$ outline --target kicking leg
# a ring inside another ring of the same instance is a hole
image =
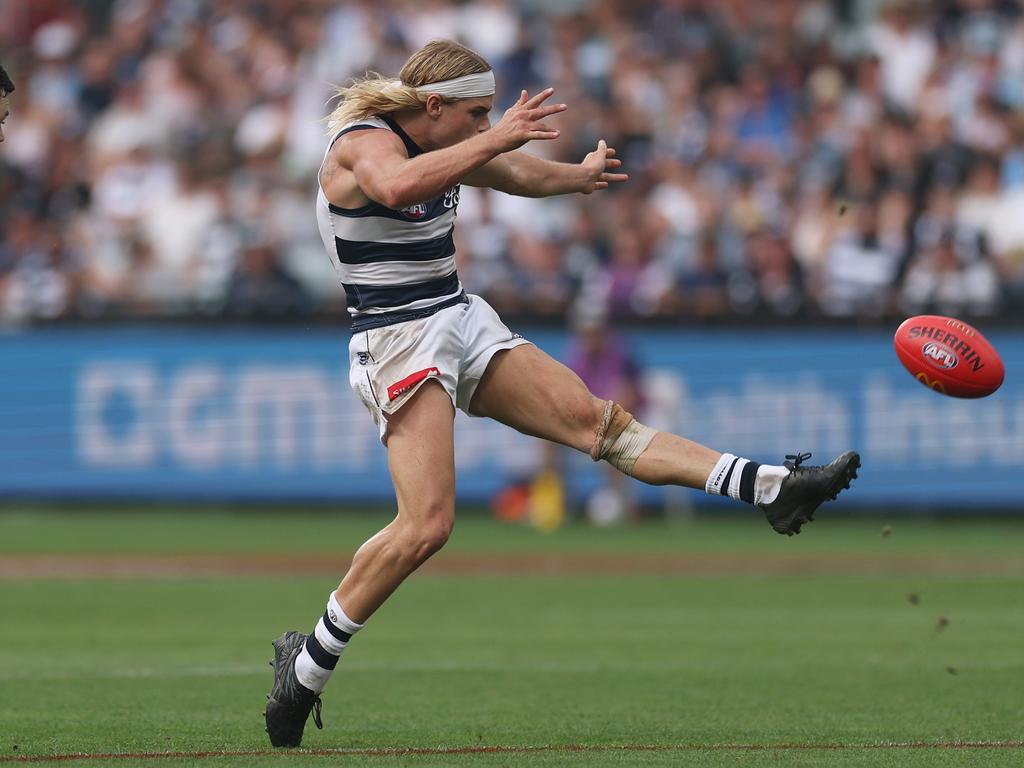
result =
[[[603,419],[607,401],[595,397],[574,372],[533,345],[524,345],[496,353],[489,364],[470,405],[473,414],[492,418],[527,434],[563,444],[590,454]],[[658,431],[637,460],[630,474],[644,482],[657,485],[670,484],[702,489],[722,454],[698,443],[666,432]]]
[[[760,506],[775,531],[789,535],[800,532],[802,524],[811,520],[818,506],[848,486],[861,462],[855,452],[846,452],[825,467],[800,466],[807,455],[790,456],[784,466],[761,465],[727,453],[723,454],[679,436],[645,427],[616,405],[593,396],[575,373],[534,346],[522,346],[496,354],[489,364],[469,408],[474,414],[491,417],[527,434],[559,442],[604,460],[646,483],[680,485],[728,496]]]

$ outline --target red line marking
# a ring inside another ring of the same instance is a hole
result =
[[[890,742],[858,744],[834,743],[791,743],[769,744],[716,743],[708,744],[644,744],[598,745],[578,744],[523,746],[506,745],[435,747],[266,750],[223,750],[119,753],[76,753],[49,755],[0,756],[0,763],[24,763],[63,762],[81,760],[150,759],[186,759],[245,756],[257,757],[268,756],[292,757],[327,756],[359,756],[386,757],[554,752],[580,752],[729,751],[783,751],[913,749],[1024,749],[1024,740],[1007,741]]]

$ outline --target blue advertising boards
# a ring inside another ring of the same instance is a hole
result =
[[[347,383],[347,330],[326,328],[117,327],[12,331],[0,336],[0,491],[3,498],[282,499],[391,500],[392,494],[376,426]],[[887,332],[826,329],[772,331],[663,329],[622,332],[642,368],[646,402],[645,421],[723,450],[776,463],[787,453],[812,450],[816,461],[853,447],[863,453],[864,471],[844,503],[888,507],[1017,508],[1024,467],[1024,333],[990,333],[1006,364],[1006,384],[985,400],[954,400],[924,389],[898,365]],[[536,441],[493,422],[458,415],[456,430],[459,499],[485,501],[510,481],[532,474],[545,459]],[[566,332],[524,329],[525,335],[557,358],[564,354],[569,338]],[[588,458],[580,456],[572,474],[575,489],[585,491],[599,480]],[[663,491],[643,488],[640,497],[656,503]]]

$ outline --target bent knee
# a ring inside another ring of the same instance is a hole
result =
[[[446,509],[409,523],[403,524],[399,539],[404,558],[416,563],[422,563],[442,548],[450,538],[454,525],[454,512]]]
[[[449,541],[454,525],[454,517],[447,515],[441,518],[435,518],[421,528],[418,543],[420,550],[428,556],[437,552]]]

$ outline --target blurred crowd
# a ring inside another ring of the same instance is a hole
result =
[[[559,117],[562,139],[529,145],[530,152],[576,163],[603,137],[617,149],[632,180],[608,192],[539,201],[463,187],[456,235],[462,283],[509,315],[559,317],[579,305],[600,306],[616,318],[876,318],[926,311],[973,316],[1008,315],[1024,307],[1024,7],[1009,0],[385,0],[0,0],[0,61],[16,83],[0,157],[0,318],[7,322],[67,317],[288,317],[340,313],[345,299],[316,231],[313,204],[332,87],[371,69],[394,75],[410,52],[434,37],[460,39],[492,61],[499,83],[494,121],[519,92],[551,86],[570,109]]]

